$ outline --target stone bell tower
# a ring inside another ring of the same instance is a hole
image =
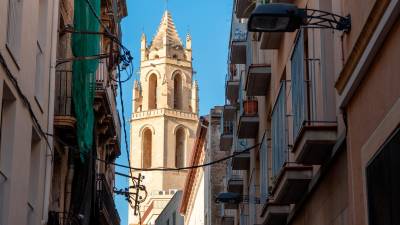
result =
[[[135,81],[133,91],[130,144],[131,150],[130,159],[133,167],[148,168],[174,168],[188,166],[198,123],[198,87],[197,82],[193,80],[191,38],[189,33],[186,37],[186,45],[182,44],[177,32],[170,13],[165,11],[157,32],[150,44],[148,46],[146,37],[143,33],[141,40],[141,52],[140,81]],[[156,218],[172,197],[175,192],[183,188],[186,175],[185,171],[174,172],[154,171],[141,173],[145,178],[144,183],[148,192],[147,200],[140,207],[142,224],[153,224]],[[139,224],[139,217],[134,215],[132,207],[129,211],[129,224]],[[137,176],[138,172],[133,172]]]

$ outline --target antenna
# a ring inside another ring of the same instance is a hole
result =
[[[168,1],[170,0],[165,0],[165,9],[167,12],[168,8]]]

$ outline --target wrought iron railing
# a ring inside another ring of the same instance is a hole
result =
[[[287,123],[286,100],[286,83],[282,81],[280,90],[275,104],[272,111],[272,176],[275,177],[277,176],[284,164],[288,159],[289,154],[288,153],[287,128]]]
[[[221,133],[225,135],[232,135],[233,133],[234,124],[233,121],[223,121],[223,117],[221,117],[222,119]]]
[[[114,201],[112,189],[109,186],[107,182],[106,178],[104,174],[98,174],[97,177],[96,181],[97,201],[97,205],[99,210],[104,216],[108,216],[108,220],[112,222],[113,223],[109,225],[118,225],[120,224],[120,220],[119,215],[116,209]]]

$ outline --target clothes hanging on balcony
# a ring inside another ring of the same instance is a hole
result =
[[[85,162],[85,155],[92,149],[93,141],[94,113],[93,108],[95,88],[95,75],[98,65],[98,60],[94,59],[90,60],[77,60],[73,62],[73,100],[77,122],[77,138],[80,151],[81,160]],[[100,15],[100,0],[74,0],[74,30],[79,31],[89,31],[96,32],[100,31],[100,24],[95,15]],[[72,50],[75,57],[95,56],[99,54],[100,36],[90,34],[74,33],[72,37]]]

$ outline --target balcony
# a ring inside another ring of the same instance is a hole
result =
[[[238,205],[242,203],[248,203],[248,196],[244,196],[237,193],[227,192],[221,192],[216,196],[215,201],[218,204],[224,204],[223,208],[224,207],[226,209],[238,209]]]
[[[255,5],[255,1],[243,0],[236,0],[236,4],[235,13],[237,18],[248,18],[253,10],[254,10],[256,3]]]
[[[251,64],[248,68],[247,78],[246,83],[246,88],[245,88],[247,97],[248,96],[266,96],[269,90],[271,78],[271,68],[269,65],[255,64]]]
[[[247,23],[241,23],[241,21],[235,20],[232,23],[231,33],[230,50],[230,60],[232,64],[246,64],[246,59],[247,37]]]
[[[226,121],[234,121],[235,119],[236,112],[237,108],[236,105],[225,105],[223,108],[223,120]]]
[[[226,81],[226,97],[229,101],[230,102],[236,102],[238,98],[239,88],[240,81],[238,80],[236,80],[230,79]]]
[[[233,216],[223,216],[221,219],[221,224],[224,225],[234,225],[235,219],[235,217]]]
[[[244,40],[233,40],[231,43],[231,63],[236,64],[245,64],[246,62],[246,41]]]
[[[62,133],[64,138],[73,140],[75,136],[76,120],[74,113],[72,94],[72,71],[64,70],[56,70],[56,83],[55,88],[56,94],[55,98],[54,119],[54,125],[57,130]]]
[[[334,90],[322,90],[321,83],[316,77],[315,71],[319,68],[319,59],[305,59],[303,51],[302,42],[298,42],[295,47],[291,61],[292,73],[297,75],[292,77],[292,98],[293,120],[293,133],[294,145],[292,151],[295,157],[295,162],[308,165],[321,165],[330,157],[332,150],[337,138],[337,126],[334,101],[334,96]],[[309,68],[309,71],[305,72],[305,67]]]
[[[279,174],[275,182],[274,189],[273,187],[272,193],[274,197],[274,202],[278,204],[294,204],[300,200],[304,195],[308,189],[308,186],[313,176],[313,166],[305,166],[292,163],[285,163],[281,169]]]
[[[235,155],[232,159],[232,169],[235,170],[248,170],[250,167],[250,153],[249,151],[243,152],[239,150],[235,150],[234,153],[239,155]],[[239,153],[241,154],[238,154]]]
[[[233,170],[232,166],[231,165],[232,161],[230,161],[228,162],[227,173],[227,179],[228,177],[227,186],[227,191],[230,192],[234,193],[243,194],[243,172],[239,170]]]
[[[280,32],[265,32],[261,33],[261,38],[260,49],[279,49],[280,47],[281,41],[283,37],[284,33]]]
[[[105,60],[101,60],[99,64],[98,69],[96,73],[96,83],[94,105],[95,112],[97,124],[98,133],[101,134],[101,140],[106,144],[112,147],[112,154],[115,157],[120,154],[120,146],[119,146],[121,135],[121,124],[119,116],[116,105],[117,87],[115,81],[110,79],[110,71],[108,71],[107,63]]]
[[[274,225],[285,225],[287,222],[287,218],[290,212],[290,206],[288,205],[283,205],[277,204],[270,200],[265,203],[263,207],[261,216],[265,218],[264,219],[263,224]]]
[[[118,225],[120,224],[120,220],[119,215],[115,207],[112,189],[110,188],[104,175],[105,174],[99,174],[97,175],[96,184],[96,205],[100,216],[99,219],[101,225]]]
[[[257,137],[258,133],[259,124],[258,107],[258,101],[254,98],[248,98],[242,102],[241,115],[239,120],[238,133],[238,138],[244,139],[255,138]]]
[[[223,151],[228,151],[231,149],[233,140],[233,122],[231,121],[224,121],[223,117],[221,117],[221,127],[220,146],[220,150]]]
[[[308,165],[321,165],[330,157],[333,147],[336,142],[337,136],[337,124],[311,123],[305,123],[302,127],[296,139],[293,149],[294,156],[297,163]]]

